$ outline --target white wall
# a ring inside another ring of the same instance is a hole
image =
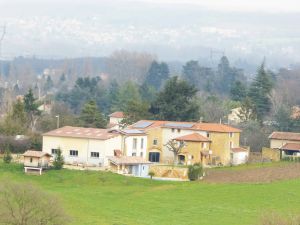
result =
[[[48,152],[46,153],[52,154],[51,149],[55,149],[60,148],[64,157],[66,163],[71,163],[69,164],[77,163],[81,163],[94,164],[98,166],[102,163],[104,166],[108,166],[107,156],[113,156],[116,149],[121,149],[121,136],[119,136],[106,140],[89,139],[81,138],[57,137],[45,136],[43,138],[43,152]],[[78,156],[70,156],[70,150],[78,150]],[[91,152],[99,152],[99,158],[91,158]]]
[[[124,119],[122,118],[110,117],[110,123],[114,124],[118,124]]]
[[[249,156],[249,154],[250,153],[246,152],[242,151],[244,152],[237,152],[233,153],[232,164],[237,165],[246,163]]]
[[[270,148],[280,148],[287,143],[299,143],[300,145],[300,141],[296,141],[284,140],[270,139]]]
[[[126,146],[126,155],[128,156],[132,156],[132,153],[136,153],[136,156],[141,156],[141,152],[143,158],[146,158],[147,144],[147,136],[142,136],[138,135],[140,136],[125,136],[123,137],[125,141],[124,142]],[[135,151],[133,148],[133,139],[136,138],[137,140],[137,147]],[[143,147],[141,147],[141,144],[143,138]]]

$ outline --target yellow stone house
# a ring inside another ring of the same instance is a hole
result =
[[[169,140],[173,140],[184,141],[186,146],[182,150],[181,154],[179,154],[178,159],[182,164],[192,164],[196,162],[200,162],[206,164],[219,165],[227,165],[231,163],[234,154],[238,154],[237,150],[240,146],[239,142],[241,130],[224,124],[212,123],[185,122],[165,121],[142,120],[130,126],[131,129],[137,129],[142,130],[148,135],[147,156],[149,161],[169,164],[174,162],[174,154],[165,146]]]

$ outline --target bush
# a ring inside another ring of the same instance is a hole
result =
[[[188,178],[192,181],[198,180],[203,174],[203,168],[201,164],[199,163],[195,163],[197,164],[191,165],[188,167]]]
[[[155,172],[153,171],[149,171],[148,175],[149,175],[151,179],[152,179],[155,174]]]
[[[64,162],[64,158],[60,149],[58,149],[56,153],[55,158],[53,164],[54,169],[55,169],[59,170],[63,168]]]
[[[3,160],[5,163],[10,163],[12,160],[12,156],[10,151],[9,148],[7,148],[4,153]]]

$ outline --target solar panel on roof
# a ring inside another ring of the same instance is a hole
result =
[[[139,128],[145,128],[153,124],[153,122],[146,121],[142,121],[137,123],[132,127]]]
[[[127,129],[122,131],[128,134],[142,134],[143,132],[139,130],[133,129]]]
[[[186,128],[190,128],[194,126],[194,124],[189,124],[191,123],[186,124],[182,123],[166,123],[165,126],[169,127],[173,127]]]

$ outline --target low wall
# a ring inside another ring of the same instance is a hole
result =
[[[149,171],[153,171],[155,175],[153,176],[156,177],[172,178],[187,179],[188,179],[188,169],[184,167],[169,166],[159,165],[151,165]]]
[[[275,149],[263,147],[262,150],[262,157],[265,159],[270,159],[272,161],[280,161],[280,151],[277,149]]]

